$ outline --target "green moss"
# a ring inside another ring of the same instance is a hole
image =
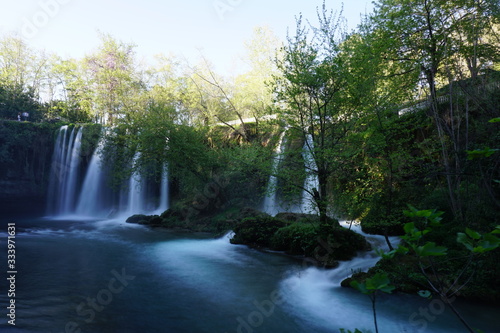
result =
[[[279,229],[286,226],[286,222],[269,216],[263,216],[259,217],[249,217],[244,219],[235,226],[234,230],[235,234],[231,241],[234,244],[243,244],[267,247],[271,246],[274,233]]]

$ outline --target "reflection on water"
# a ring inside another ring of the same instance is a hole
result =
[[[121,220],[90,221],[44,220],[16,221],[17,234],[16,329],[0,323],[1,332],[245,332],[338,332],[339,328],[373,330],[371,304],[368,298],[352,290],[339,287],[339,282],[353,270],[368,268],[377,260],[371,253],[366,253],[350,262],[345,262],[332,271],[313,268],[281,255],[265,253],[229,243],[229,234],[216,239],[209,235],[177,233],[125,223]],[[423,331],[419,311],[429,306],[429,302],[415,296],[382,296],[378,302],[380,332],[462,332],[461,324],[447,311],[435,317]],[[500,325],[494,309],[475,306],[464,307],[464,314],[486,332]],[[3,291],[0,295],[0,304],[7,304],[8,298]],[[0,279],[1,290],[7,290],[6,279]],[[0,261],[6,262],[6,248],[1,251]],[[0,239],[7,239],[4,228]]]

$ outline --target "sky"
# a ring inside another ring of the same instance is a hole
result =
[[[238,61],[245,53],[244,42],[251,40],[253,29],[258,26],[269,26],[281,40],[285,40],[288,27],[293,34],[295,26],[295,17],[302,12],[304,18],[316,22],[316,8],[322,5],[323,0],[131,0],[0,0],[0,37],[6,34],[14,33],[24,39],[30,47],[57,54],[64,58],[81,58],[97,49],[99,45],[99,32],[109,34],[120,41],[136,45],[137,57],[143,61],[148,61],[158,54],[174,54],[193,62],[202,55],[215,65],[217,71],[224,72],[237,71]],[[371,0],[346,0],[344,4],[338,0],[326,0],[327,9],[339,10],[343,7],[343,16],[347,19],[349,29],[354,29],[360,21],[360,16],[371,12],[373,7]]]

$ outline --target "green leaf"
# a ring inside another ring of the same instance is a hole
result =
[[[359,283],[358,281],[354,280],[350,282],[350,286],[364,294],[368,294],[373,293],[367,290],[365,283]]]
[[[481,238],[481,235],[477,232],[474,231],[468,228],[466,228],[466,234],[471,238],[477,240]]]
[[[457,242],[458,242],[464,245],[468,250],[473,251],[474,249],[474,247],[471,239],[464,233],[457,233]]]
[[[494,118],[488,121],[489,123],[493,123],[500,122],[500,117],[495,117],[497,118]]]
[[[391,293],[395,288],[394,286],[390,285],[390,280],[387,275],[386,273],[376,273],[373,277],[366,280],[366,288],[369,290],[378,290],[382,291],[386,293]]]
[[[478,243],[478,246],[473,249],[474,254],[475,253],[481,253],[491,251],[499,247],[500,245],[500,239],[496,236],[490,233],[484,235],[482,240]]]
[[[443,246],[438,246],[433,242],[428,242],[424,245],[416,248],[416,251],[417,255],[422,256],[442,256],[447,254],[447,248]]]
[[[402,254],[407,254],[409,252],[409,248],[405,247],[406,246],[399,245],[397,249],[396,250],[397,253]]]
[[[380,256],[380,257],[385,259],[389,259],[393,258],[396,253],[397,253],[397,249],[387,252],[384,251],[380,249],[376,249],[376,254]]]
[[[386,273],[376,273],[373,277],[366,279],[364,283],[360,283],[357,281],[351,281],[350,285],[354,288],[363,293],[369,295],[374,293],[379,290],[386,293],[391,293],[395,288],[394,286],[390,285],[390,281]]]
[[[478,149],[471,151],[468,150],[466,151],[468,156],[467,157],[468,160],[471,160],[479,158],[484,158],[489,157],[499,150],[500,149],[494,149],[486,148],[484,149]]]
[[[385,293],[392,293],[396,287],[392,285],[387,285],[387,286],[379,288],[377,289]]]
[[[413,234],[417,229],[415,228],[415,224],[412,222],[408,223],[406,223],[403,228],[404,228],[405,233],[408,234]]]

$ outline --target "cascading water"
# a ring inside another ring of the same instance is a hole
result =
[[[159,189],[152,186],[140,172],[135,171],[129,179],[126,191],[122,192],[120,201],[120,194],[108,187],[108,169],[102,164],[101,153],[103,142],[99,143],[93,154],[87,169],[81,168],[81,144],[83,133],[83,127],[75,127],[71,129],[67,126],[62,126],[58,132],[55,144],[48,191],[47,213],[51,216],[67,217],[68,216],[92,218],[105,218],[116,212],[123,216],[141,213],[161,213],[169,208],[169,201],[168,168],[166,164],[163,168],[161,184],[157,184]],[[140,158],[140,153],[136,153],[132,162],[134,166]],[[158,192],[160,197],[158,202],[157,196]]]
[[[128,193],[126,207],[125,212],[129,215],[147,212],[146,204],[147,202],[145,184],[144,180],[142,176],[139,171],[135,170],[132,174],[129,180],[128,189]],[[133,163],[134,168],[136,166],[141,155],[138,151],[134,156]]]
[[[315,267],[310,267],[291,275],[282,282],[280,288],[280,293],[287,296],[287,308],[298,315],[315,322],[320,326],[331,327],[337,326],[347,328],[372,328],[371,316],[350,315],[350,313],[359,313],[360,309],[369,311],[369,299],[364,295],[351,289],[341,287],[341,282],[356,272],[366,272],[369,268],[373,267],[380,258],[375,249],[389,250],[384,236],[367,234],[361,231],[360,225],[353,225],[352,230],[364,236],[374,250],[360,253],[354,258],[348,261],[341,261],[335,269],[323,269]],[[381,323],[386,332],[400,332],[389,323]],[[390,237],[391,244],[398,245],[399,237]],[[349,223],[343,222],[344,227],[349,228]],[[335,310],[336,309],[342,309],[342,314]],[[296,304],[301,304],[299,308]]]
[[[58,196],[58,186],[60,181],[63,177],[63,168],[61,168],[62,162],[63,157],[66,156],[66,151],[65,147],[66,143],[66,138],[67,130],[68,126],[62,126],[60,129],[56,139],[55,144],[51,165],[51,169],[50,176],[48,192],[47,213],[50,214],[54,214],[56,211],[56,204]]]
[[[156,210],[156,214],[160,214],[169,209],[169,181],[168,176],[169,178],[168,169],[168,165],[165,163],[163,166],[162,171],[162,175],[160,187],[160,200],[158,204],[158,206]]]
[[[303,149],[302,155],[304,160],[305,165],[306,177],[304,184],[304,189],[302,194],[301,205],[301,211],[304,213],[319,213],[313,199],[310,193],[313,193],[313,189],[319,190],[319,182],[317,174],[315,172],[317,169],[313,154],[314,148],[314,143],[313,138],[311,134],[307,134]]]
[[[84,179],[75,211],[76,215],[82,216],[99,217],[106,217],[111,213],[112,207],[112,202],[109,198],[112,194],[111,190],[106,185],[105,173],[103,169],[100,151],[102,147],[102,141],[101,141],[93,154]]]
[[[280,136],[278,143],[274,152],[274,159],[272,167],[272,173],[269,179],[266,192],[267,194],[264,200],[263,207],[263,211],[268,214],[273,216],[279,213],[279,208],[277,202],[277,180],[278,180],[276,176],[283,152],[282,150],[284,145],[285,139],[284,140],[286,131],[283,131]]]
[[[69,172],[66,185],[64,196],[64,200],[62,210],[62,214],[68,214],[74,210],[75,202],[75,196],[77,188],[77,181],[79,174],[81,161],[80,156],[83,127],[80,127],[74,140],[73,147],[71,151],[71,155],[68,161],[69,163]]]
[[[75,194],[77,190],[77,184],[80,168],[81,161],[80,156],[81,140],[83,131],[82,127],[78,128],[74,126],[68,139],[67,137],[68,126],[62,126],[56,140],[55,149],[52,161],[52,166],[50,178],[49,194],[48,213],[52,215],[63,215],[72,213],[75,205]]]

